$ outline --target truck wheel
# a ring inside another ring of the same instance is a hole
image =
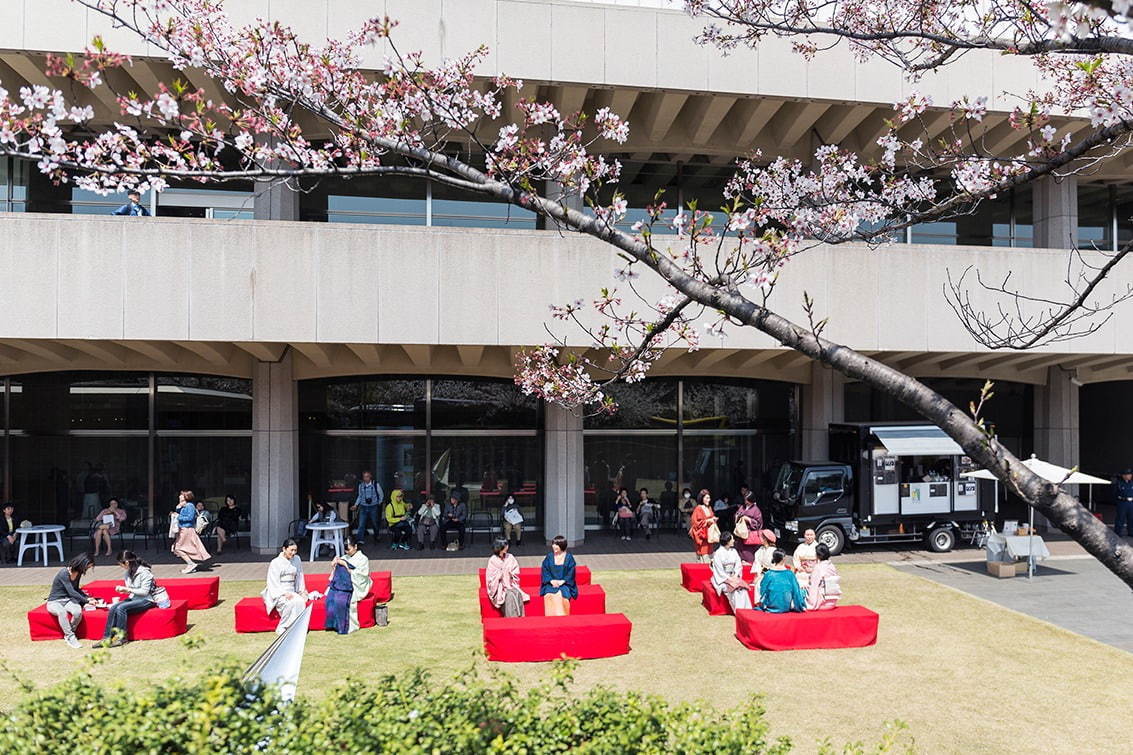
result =
[[[927,537],[927,543],[930,551],[940,553],[951,551],[955,547],[956,541],[956,535],[954,531],[951,527],[939,527],[932,530]]]
[[[839,555],[843,550],[845,546],[845,536],[841,528],[835,525],[826,525],[819,528],[816,534],[816,542],[825,544],[829,550],[831,556]]]

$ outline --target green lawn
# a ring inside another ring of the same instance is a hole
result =
[[[630,655],[582,663],[575,677],[579,685],[646,690],[677,701],[711,698],[726,708],[740,703],[754,693],[763,693],[773,735],[789,735],[802,752],[815,750],[819,740],[877,742],[886,721],[903,720],[921,752],[1081,752],[1128,740],[1128,679],[1133,678],[1132,655],[881,565],[842,567],[847,602],[866,604],[882,614],[879,641],[873,648],[760,654],[745,649],[733,638],[731,617],[707,617],[696,596],[681,589],[676,571],[619,571],[594,574],[608,593],[608,610],[626,613],[635,624]],[[320,632],[309,636],[300,687],[303,694],[313,694],[348,679],[375,678],[421,665],[442,676],[460,672],[480,658],[480,625],[475,594],[475,576],[396,578],[390,626],[345,637]],[[189,674],[227,658],[248,665],[271,642],[273,635],[237,635],[232,632],[232,606],[237,598],[258,592],[258,583],[222,583],[221,604],[213,610],[190,613],[190,636],[205,639],[201,647],[188,647],[181,639],[134,643],[113,652],[111,662],[96,668],[109,681],[146,681],[177,673]],[[46,589],[10,587],[0,592],[0,608],[8,618],[0,628],[0,659],[23,676],[43,685],[81,668],[90,651],[73,651],[60,642],[29,643],[23,611],[41,601]],[[546,675],[546,663],[510,666],[519,679],[534,680]],[[0,708],[18,699],[18,687],[9,674],[0,679]]]

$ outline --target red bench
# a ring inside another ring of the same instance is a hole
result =
[[[725,596],[718,593],[710,580],[706,580],[702,585],[701,591],[702,597],[702,604],[710,616],[732,615],[733,611],[731,604]],[[749,591],[754,605],[755,598],[754,593],[754,587]]]
[[[508,662],[529,662],[552,661],[564,656],[579,659],[603,658],[626,654],[630,651],[631,622],[622,614],[603,614],[599,615],[574,615],[563,617],[534,616],[519,618],[490,618],[483,621],[484,646],[489,660]]]
[[[178,636],[187,632],[187,621],[188,603],[182,600],[173,600],[168,608],[153,608],[128,616],[127,640],[155,640]],[[63,639],[63,634],[56,617],[50,614],[45,604],[27,612],[30,636],[33,641]],[[98,609],[91,611],[83,611],[81,621],[76,629],[76,636],[81,639],[98,640],[102,638],[108,616],[108,609]]]
[[[756,610],[739,610],[735,619],[735,635],[744,646],[754,650],[785,650],[865,647],[876,643],[879,618],[878,614],[861,606],[847,605],[828,610],[799,613],[772,614]]]
[[[392,584],[392,572],[386,571],[376,571],[370,573],[372,584],[371,591],[364,597],[373,598],[377,604],[384,604],[393,599]],[[307,592],[316,591],[325,595],[330,577],[330,573],[310,574],[305,573],[303,578]]]
[[[235,624],[235,632],[240,633],[273,632],[278,625],[280,615],[274,610],[269,614],[265,609],[262,597],[246,597],[237,602],[234,608]],[[359,628],[366,628],[375,626],[375,610],[377,603],[374,598],[368,597],[360,600],[357,605]],[[326,626],[326,606],[324,597],[313,602],[309,630],[324,630]]]
[[[682,587],[690,592],[699,593],[704,581],[712,578],[711,565],[699,563],[684,563],[680,565]],[[751,565],[745,564],[742,571],[742,578],[746,581],[751,581]]]
[[[520,569],[520,588],[529,593],[533,590],[537,592],[541,585],[541,567],[525,567]],[[576,578],[576,585],[581,586],[591,584],[591,572],[588,566],[577,566],[575,574]],[[485,568],[479,568],[479,584],[480,588],[486,588]]]
[[[165,588],[171,602],[181,600],[187,602],[189,610],[203,610],[215,606],[218,602],[220,578],[215,576],[193,577],[158,580],[158,584]],[[96,580],[81,587],[89,595],[108,601],[116,597],[123,597],[114,589],[124,583],[119,580]]]
[[[592,615],[605,613],[606,595],[601,585],[580,585],[578,598],[571,602],[571,615]],[[482,620],[490,618],[503,618],[502,610],[492,605],[488,597],[486,588],[480,588],[479,593],[480,611]],[[544,607],[543,598],[533,591],[530,602],[525,603],[525,616],[544,616]]]

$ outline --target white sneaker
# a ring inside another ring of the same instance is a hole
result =
[[[69,647],[81,650],[82,646],[78,639],[73,635],[64,639],[66,643]]]

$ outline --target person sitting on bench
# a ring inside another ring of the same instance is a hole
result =
[[[450,496],[449,502],[445,508],[441,530],[442,539],[450,531],[456,530],[458,537],[458,548],[463,550],[465,537],[465,523],[467,516],[467,507],[456,494]]]
[[[806,598],[794,573],[786,568],[784,550],[776,549],[772,556],[772,567],[763,573],[760,583],[759,609],[771,613],[801,612],[806,609]]]
[[[142,612],[154,607],[167,608],[171,605],[166,589],[158,584],[155,579],[149,564],[130,551],[124,550],[117,555],[117,564],[125,569],[124,584],[115,587],[116,592],[123,594],[126,598],[111,605],[101,641],[94,643],[95,647],[117,647],[127,643],[127,628],[129,615]]]
[[[485,581],[488,597],[494,607],[502,610],[504,617],[521,617],[525,615],[524,603],[531,598],[520,589],[520,569],[516,558],[508,552],[509,544],[507,539],[497,538],[493,545],[493,554],[488,560],[485,571]]]
[[[567,551],[568,545],[564,536],[557,535],[552,539],[551,550],[542,562],[541,571],[541,585],[540,594],[544,597],[545,616],[566,616],[570,614],[570,602],[578,598],[578,590],[576,578],[576,563],[573,555]]]
[[[817,561],[810,576],[807,592],[807,610],[827,610],[835,608],[842,593],[840,586],[840,577],[834,565],[830,560],[829,548],[823,543],[818,543],[815,548]]]
[[[412,550],[409,541],[414,533],[414,528],[411,522],[403,491],[395,488],[391,493],[390,498],[384,509],[384,516],[392,537],[391,549]]]
[[[718,595],[722,595],[727,598],[734,611],[738,609],[752,609],[750,590],[752,586],[742,580],[743,563],[734,546],[734,535],[724,530],[721,534],[719,546],[712,557],[712,583]]]

